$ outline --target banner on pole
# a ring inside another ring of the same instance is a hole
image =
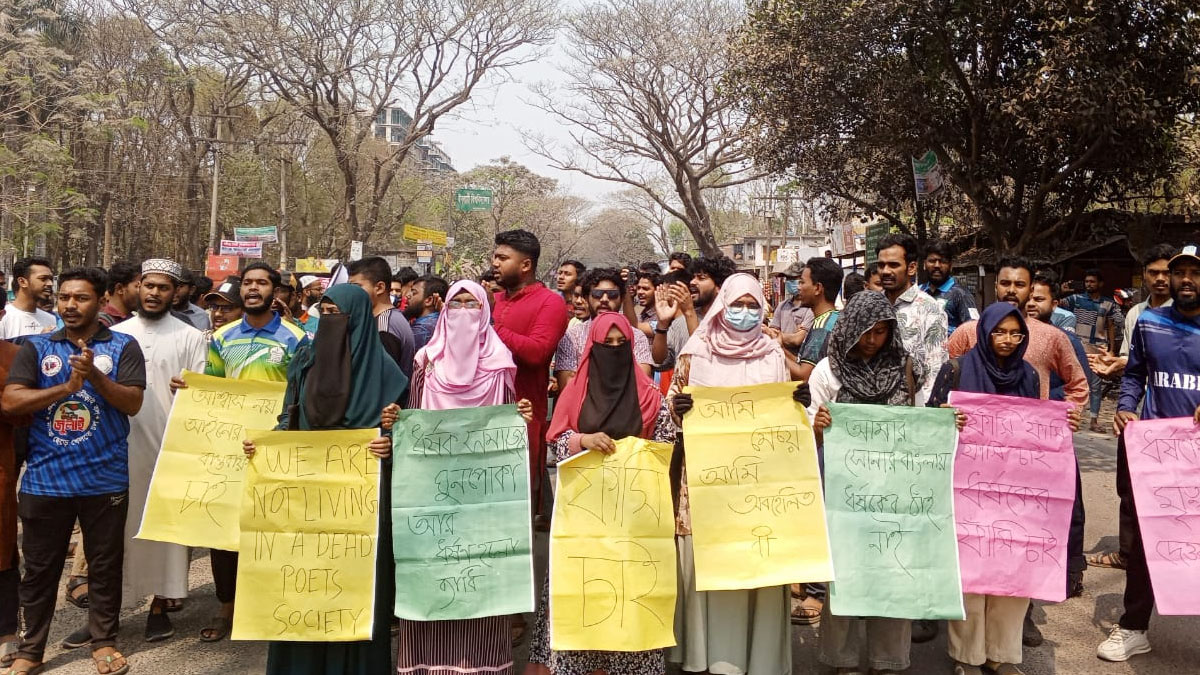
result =
[[[225,255],[252,258],[258,258],[262,257],[262,241],[242,241],[222,239],[220,243],[220,254]]]
[[[916,195],[918,200],[923,200],[941,190],[944,184],[944,180],[938,158],[931,149],[921,157],[912,159],[912,164]]]
[[[482,210],[488,210],[492,209],[493,193],[492,189],[480,188],[462,188],[455,191],[455,208],[462,212],[468,212]]]
[[[407,224],[403,227],[403,238],[407,240],[422,242],[444,246],[447,244],[447,233],[444,231]]]
[[[277,226],[271,225],[272,226],[252,227],[234,227],[235,239],[240,242],[263,242],[274,243],[278,242],[278,233]]]
[[[212,280],[218,284],[222,282],[229,276],[237,274],[239,269],[239,258],[235,255],[230,256],[222,255],[209,254],[206,259],[205,272],[205,276]]]

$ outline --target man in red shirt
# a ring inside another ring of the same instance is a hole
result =
[[[496,294],[493,315],[494,329],[512,353],[517,367],[515,386],[517,399],[527,399],[533,403],[534,419],[529,425],[531,490],[535,510],[541,515],[543,476],[545,472],[548,397],[547,392],[552,358],[567,328],[568,316],[562,311],[563,298],[536,280],[540,244],[535,234],[519,229],[496,234],[492,265],[503,292]]]

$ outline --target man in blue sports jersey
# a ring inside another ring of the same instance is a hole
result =
[[[129,417],[140,411],[146,380],[144,356],[134,337],[109,331],[97,321],[107,283],[102,270],[84,267],[61,274],[56,306],[65,326],[52,334],[28,337],[14,361],[0,403],[8,414],[32,414],[26,470],[20,485],[18,510],[24,532],[21,553],[26,565],[20,586],[20,602],[26,628],[12,670],[27,673],[40,669],[57,598],[58,585],[75,521],[79,520],[89,561],[89,623],[93,658],[99,673],[125,673],[129,666],[114,647],[121,604],[124,531],[127,510]]]
[[[1138,404],[1143,403],[1141,419],[1192,417],[1200,424],[1200,317],[1200,258],[1196,246],[1189,245],[1169,261],[1172,306],[1146,309],[1135,324],[1114,422],[1114,432],[1121,435],[1127,423],[1137,418]],[[1097,657],[1109,661],[1122,661],[1151,650],[1146,633],[1154,605],[1153,591],[1140,529],[1135,518],[1132,524],[1126,568],[1126,586],[1124,596],[1124,613],[1106,641],[1097,648]],[[1125,507],[1136,513],[1127,458],[1122,444],[1118,449],[1117,492]]]

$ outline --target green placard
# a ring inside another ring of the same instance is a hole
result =
[[[492,207],[493,191],[491,189],[477,188],[462,188],[455,191],[455,206],[457,210],[467,212],[481,210],[490,210]]]
[[[394,458],[392,484],[393,543],[396,583],[395,615],[401,618],[416,620],[466,619],[533,611],[530,499],[527,430],[514,405],[437,411],[404,410],[393,428]]]
[[[829,403],[833,425],[824,431],[825,495],[835,579],[830,588],[830,610],[835,615],[958,620],[964,619],[953,496],[953,463],[957,442],[954,414],[949,408],[920,408]]]

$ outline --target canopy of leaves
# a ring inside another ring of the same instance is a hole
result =
[[[1095,202],[1157,185],[1177,172],[1182,153],[1176,139],[1177,126],[1200,107],[1200,20],[1193,0],[753,0],[750,15],[733,47],[736,54],[725,84],[747,113],[755,158],[771,170],[791,173],[801,182],[895,221],[913,197],[910,158],[933,149],[942,165],[950,191],[969,203],[971,214],[998,250],[1025,252],[1052,238],[1065,236]]]

